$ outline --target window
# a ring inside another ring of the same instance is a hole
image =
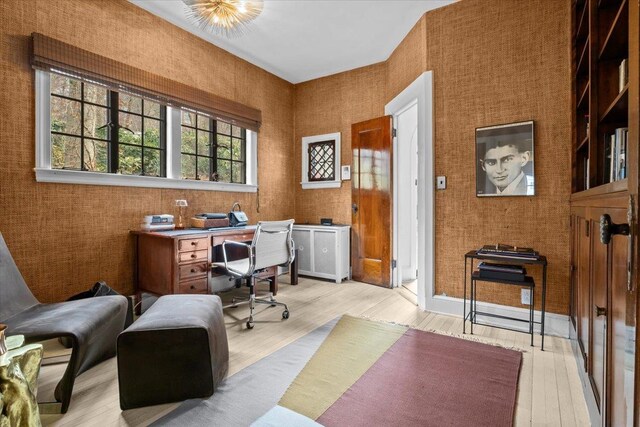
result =
[[[303,189],[324,188],[340,188],[341,182],[339,175],[340,161],[340,133],[333,133],[302,138],[302,180],[301,184]]]
[[[256,133],[198,111],[164,105],[123,90],[115,91],[99,83],[70,74],[36,70],[36,181],[171,188],[184,188],[244,192],[255,192],[257,188],[257,142]]]
[[[194,112],[182,110],[181,123],[181,166],[182,178],[244,184],[246,180],[245,168],[246,130],[220,120],[215,120],[207,116]]]
[[[89,83],[68,76],[52,73],[50,81],[51,146],[52,168],[137,175],[164,176],[165,166],[165,120],[166,108],[158,103],[132,95],[111,91],[101,85]]]

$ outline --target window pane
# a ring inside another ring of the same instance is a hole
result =
[[[161,122],[158,120],[148,118],[144,118],[144,145],[147,146],[160,148],[160,128]]]
[[[189,126],[196,127],[196,114],[191,112],[185,111],[183,109],[182,114],[182,124],[185,125]]]
[[[211,168],[210,166],[211,162],[210,158],[202,157],[198,157],[197,162],[197,169],[198,175],[197,179],[202,180],[210,180],[211,176]]]
[[[53,73],[51,73],[50,84],[50,89],[52,94],[56,94],[72,98],[79,99],[81,98],[81,81]]]
[[[119,142],[122,143],[140,145],[141,141],[142,117],[124,113],[119,113]]]
[[[231,182],[231,162],[227,160],[218,160],[217,165],[218,181],[223,182]]]
[[[107,172],[108,170],[108,142],[104,141],[97,141],[88,139],[84,139],[84,166],[86,171]]]
[[[160,118],[161,105],[159,103],[147,100],[144,100],[144,115],[151,117],[158,118]]]
[[[231,157],[230,148],[230,137],[221,135],[217,136],[218,149],[217,153],[219,158],[228,159],[232,158]]]
[[[232,135],[235,137],[241,138],[242,136],[242,128],[236,126],[232,126],[233,132],[232,130]]]
[[[245,180],[244,175],[244,163],[234,162],[232,164],[232,182],[237,183],[244,183]]]
[[[105,140],[109,138],[109,129],[108,125],[109,121],[109,109],[101,107],[85,104],[84,111],[84,136],[88,136],[94,138],[105,139]]]
[[[192,155],[181,155],[181,173],[183,179],[195,179],[196,173],[195,175],[196,167],[196,157]]]
[[[108,105],[108,92],[107,88],[86,83],[84,85],[84,100],[89,102],[106,106]]]
[[[140,147],[136,147],[121,145],[119,148],[119,169],[120,173],[128,175],[140,175],[142,171],[142,155]]]
[[[55,132],[61,132],[76,135],[80,135],[81,123],[81,104],[80,102],[52,96],[51,99],[51,130]]]
[[[144,174],[150,176],[161,176],[161,160],[160,151],[153,149],[144,149]]]
[[[234,138],[232,141],[232,150],[233,160],[239,160],[243,161],[244,160],[243,151],[243,140],[238,139]]]
[[[182,127],[181,132],[182,132],[181,139],[181,151],[185,153],[195,153],[195,144],[196,132],[194,129]]]
[[[119,109],[125,111],[141,114],[142,112],[142,98],[136,96],[130,95],[123,93],[119,93]]]
[[[197,127],[200,129],[207,130],[211,130],[210,118],[205,116],[199,115],[197,117]]]
[[[211,142],[212,134],[208,132],[204,131],[198,131],[197,151],[198,155],[211,156]]]
[[[228,135],[232,134],[231,133],[231,125],[228,123],[220,121],[217,121],[217,132],[220,133]]]
[[[52,169],[81,169],[81,142],[80,138],[52,134]]]

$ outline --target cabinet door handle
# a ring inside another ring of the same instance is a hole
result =
[[[611,219],[610,215],[605,214],[600,217],[600,237],[601,243],[606,245],[610,243],[612,236],[617,234],[622,235],[629,236],[630,232],[629,224],[614,224]]]
[[[607,312],[606,308],[595,305],[594,304],[595,313],[596,317],[605,316],[607,315]]]

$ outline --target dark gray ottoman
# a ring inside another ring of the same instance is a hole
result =
[[[229,356],[227,339],[220,297],[212,295],[169,295],[161,297],[132,325],[119,335],[117,345],[118,374],[121,409],[125,409],[181,401],[186,399],[207,397],[213,394],[214,390],[227,374]]]

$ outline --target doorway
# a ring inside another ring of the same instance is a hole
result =
[[[414,281],[418,305],[423,310],[429,309],[434,303],[434,279],[435,269],[434,236],[434,190],[435,184],[433,146],[433,71],[427,71],[421,75],[385,106],[385,114],[392,116],[397,135],[393,142],[394,159],[393,190],[393,259],[397,261],[392,273],[393,287],[400,287],[405,283]]]
[[[398,270],[398,277],[397,282],[417,297],[418,255],[418,205],[417,196],[418,173],[417,142],[418,110],[417,101],[413,101],[405,110],[399,112],[394,118],[394,126],[396,130],[397,147],[396,152],[398,166],[396,170],[397,192],[396,196],[397,210],[397,232],[399,242],[396,261]]]

